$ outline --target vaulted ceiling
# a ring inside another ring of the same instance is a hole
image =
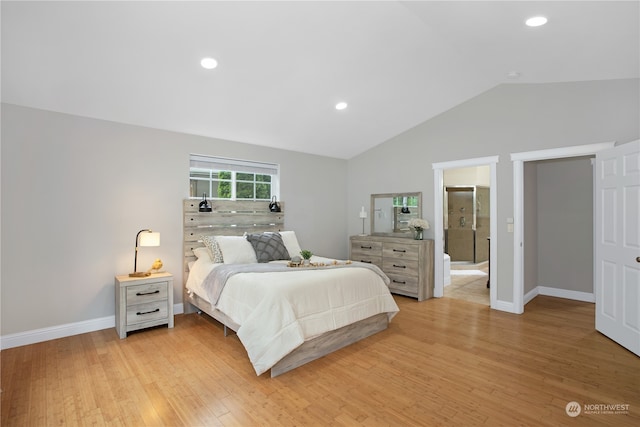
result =
[[[91,2],[1,2],[2,102],[101,119],[348,159],[497,85],[505,83],[537,83],[632,78],[640,77],[640,10],[638,1],[488,1],[342,1],[301,1]],[[548,18],[547,25],[530,29],[524,20],[539,14]],[[210,71],[199,66],[202,57],[214,57],[219,65]],[[345,110],[334,109],[340,100],[349,104]]]

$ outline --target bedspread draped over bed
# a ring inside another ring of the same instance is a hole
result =
[[[228,280],[215,305],[218,310],[224,313],[240,326],[237,333],[246,350],[257,374],[262,374],[305,341],[325,333],[381,313],[387,313],[390,320],[399,310],[384,280],[385,276],[366,266],[353,265],[348,268],[289,269],[285,272],[266,270],[261,272],[244,272],[240,274],[227,274]],[[206,295],[210,302],[215,300],[215,295]]]

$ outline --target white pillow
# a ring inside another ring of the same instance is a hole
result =
[[[205,247],[199,247],[192,250],[194,254],[198,259],[204,257],[211,259],[210,257],[209,250]]]
[[[252,245],[244,236],[216,236],[216,240],[222,252],[223,258],[225,264],[238,264],[257,263],[256,255]]]
[[[281,231],[280,234],[282,238],[284,244],[288,252],[290,257],[300,256],[301,249],[294,231]]]

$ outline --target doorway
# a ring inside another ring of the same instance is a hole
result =
[[[506,305],[507,311],[519,314],[524,313],[525,265],[524,249],[526,245],[525,237],[524,216],[525,195],[524,186],[524,163],[531,161],[548,160],[595,155],[599,151],[614,147],[614,141],[605,143],[576,146],[511,154],[511,159],[513,163],[514,205],[514,219],[513,223],[514,237],[513,243],[514,257],[513,302],[510,308]],[[533,261],[529,260],[529,264]]]
[[[497,271],[497,213],[497,168],[498,156],[487,157],[438,163],[432,165],[434,173],[434,239],[436,243],[434,247],[434,297],[444,297],[445,269],[448,273],[451,267],[449,259],[445,259],[444,219],[445,213],[444,193],[445,195],[444,174],[446,170],[484,166],[489,168],[489,238],[495,243],[490,245],[487,266],[487,271],[490,276],[490,271]],[[491,276],[489,291],[489,303],[491,307],[499,309],[497,299],[497,278]]]
[[[447,267],[445,265],[444,297],[459,299],[490,306],[488,271],[490,222],[490,167],[486,165],[475,167],[446,169],[443,176],[444,186],[444,219],[445,263],[449,264],[449,275],[446,274]]]

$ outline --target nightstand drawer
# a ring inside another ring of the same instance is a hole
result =
[[[156,301],[166,300],[167,298],[168,282],[158,282],[132,286],[127,287],[127,306]]]
[[[168,307],[166,299],[163,301],[159,301],[136,305],[127,307],[127,325],[131,325],[161,319],[167,319],[168,315]]]

